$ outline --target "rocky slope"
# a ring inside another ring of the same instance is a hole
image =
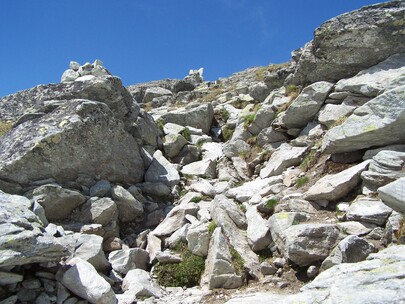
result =
[[[123,87],[120,79],[112,75],[99,60],[82,65],[72,62],[58,84],[43,85],[0,98],[0,303],[225,303],[405,303],[405,230],[405,132],[405,4],[400,0],[362,8],[331,19],[316,29],[314,39],[303,48],[292,53],[292,60],[284,64],[253,68],[213,82],[203,81],[203,70],[193,70],[182,80],[169,79]]]

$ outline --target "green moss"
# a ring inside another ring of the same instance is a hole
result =
[[[222,109],[221,112],[221,117],[224,122],[225,122],[229,119],[230,115],[230,114],[226,109]]]
[[[3,121],[0,120],[0,136],[3,136],[4,135],[12,129],[12,124],[11,122],[7,122]]]
[[[165,286],[178,287],[193,287],[199,285],[200,279],[205,267],[205,262],[204,258],[195,255],[190,252],[187,247],[186,243],[180,243],[175,249],[175,251],[181,254],[182,259],[182,263],[172,264],[165,264],[157,263],[154,268],[154,273],[157,277],[158,284]]]
[[[213,221],[211,221],[208,226],[208,232],[211,236],[212,234],[216,228],[217,226],[215,222]]]
[[[222,129],[222,135],[225,141],[227,141],[231,139],[233,135],[234,131],[234,129],[229,128],[226,126],[225,125]]]
[[[316,154],[317,154],[315,150],[311,150],[305,157],[303,160],[300,165],[300,169],[303,171],[307,171],[309,168],[313,166],[315,161],[316,161]]]
[[[193,197],[190,201],[190,202],[195,203],[199,203],[202,199],[202,197],[200,196],[195,196],[197,197]]]
[[[299,178],[298,178],[296,182],[296,187],[299,188],[303,186],[307,183],[309,182],[309,177],[307,176],[303,176]]]
[[[191,135],[190,131],[188,127],[185,127],[183,131],[182,130],[181,135],[188,141],[192,140],[191,139]]]
[[[164,125],[165,124],[163,120],[162,119],[158,119],[156,122],[156,126],[162,131],[163,131]]]
[[[256,113],[252,113],[252,114],[247,115],[243,117],[244,123],[243,121],[244,125],[245,130],[246,129],[251,125],[255,118]]]
[[[273,198],[274,199],[271,199],[267,200],[265,204],[266,208],[271,209],[272,209],[278,204],[278,200]]]
[[[238,252],[232,247],[230,247],[231,258],[232,260],[232,264],[235,269],[236,273],[240,275],[243,274],[244,274],[244,265],[245,261],[244,260]]]

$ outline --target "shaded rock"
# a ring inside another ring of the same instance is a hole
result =
[[[294,147],[286,143],[284,143],[272,154],[269,160],[265,166],[261,169],[260,173],[260,177],[264,178],[281,174],[285,170],[289,167],[298,165],[300,164],[307,149],[307,147]]]
[[[263,82],[259,82],[249,87],[249,95],[253,98],[259,102],[263,102],[269,94],[271,91],[271,89]]]
[[[117,206],[119,214],[119,220],[125,222],[132,221],[143,214],[144,209],[142,203],[135,199],[131,193],[122,187],[117,185],[112,188],[111,191],[112,196]]]
[[[164,88],[158,87],[152,87],[146,89],[142,102],[142,103],[146,103],[151,102],[154,98],[164,96],[172,96],[173,94],[171,91]]]
[[[320,123],[328,128],[330,128],[334,126],[340,121],[351,115],[356,108],[356,107],[352,105],[341,104],[335,105],[337,104],[328,104],[323,107],[323,109],[319,111],[318,119],[317,119]]]
[[[160,238],[156,236],[152,233],[149,233],[147,236],[147,245],[145,250],[149,253],[149,263],[152,264],[156,258],[157,254],[162,251],[162,242]]]
[[[164,220],[152,231],[155,236],[162,236],[171,234],[185,225],[186,221],[185,216],[188,214],[196,216],[199,208],[196,204],[191,203],[189,204],[179,205],[175,207],[169,212]]]
[[[374,198],[362,197],[358,197],[348,208],[346,214],[346,218],[349,220],[361,221],[378,225],[382,225],[386,222],[392,211],[392,209],[384,204],[381,200]]]
[[[272,241],[268,222],[264,219],[262,217],[257,210],[256,207],[251,207],[251,206],[247,208],[246,214],[247,224],[248,224],[247,229],[247,236],[248,242],[254,252],[259,251],[265,249]]]
[[[101,197],[105,196],[111,189],[111,185],[109,181],[105,180],[100,180],[90,188],[90,196],[94,196]]]
[[[328,94],[332,88],[334,84],[324,81],[314,83],[309,86],[305,87],[298,97],[297,97],[283,114],[278,118],[278,122],[283,126],[288,129],[299,128],[303,128],[311,121],[315,118],[315,116],[321,108]]]
[[[190,225],[188,229],[186,238],[189,250],[194,254],[200,256],[207,256],[210,240],[210,235],[208,231],[208,224],[204,223],[198,223]]]
[[[156,151],[153,155],[153,161],[147,170],[145,174],[145,182],[160,182],[165,184],[170,187],[171,187],[179,183],[180,179],[179,173],[171,163],[165,158],[160,150],[156,150]]]
[[[89,200],[82,206],[80,218],[85,223],[91,223],[100,224],[104,226],[108,226],[112,221],[116,221],[118,218],[118,211],[117,204],[111,199],[106,197],[99,199],[97,197],[93,197]]]
[[[21,196],[11,195],[0,192],[0,267],[55,261],[59,261],[63,257],[69,254],[65,247],[55,238],[44,232],[42,224],[34,213],[30,210],[31,202],[26,198]]]
[[[366,169],[371,161],[365,161],[359,164],[336,174],[329,174],[323,177],[304,194],[304,198],[308,200],[319,201],[335,201],[345,196],[351,192],[357,185],[360,181],[360,173]]]
[[[163,146],[166,157],[171,158],[173,158],[179,154],[181,150],[188,142],[182,135],[178,134],[170,134],[165,136]]]
[[[146,270],[146,266],[148,262],[149,256],[148,252],[140,248],[129,248],[131,249],[116,250],[111,252],[108,256],[109,262],[114,270],[121,273],[125,274],[131,270],[137,268],[141,269]]]
[[[161,296],[161,292],[159,288],[153,283],[150,277],[149,273],[144,270],[140,269],[134,269],[129,271],[125,277],[123,281],[122,288],[126,294],[133,294],[138,297],[143,296],[152,296],[158,298]]]
[[[33,200],[40,204],[44,209],[46,218],[51,221],[55,220],[59,220],[68,218],[72,211],[74,209],[85,202],[86,198],[80,193],[76,191],[65,189],[58,185],[48,184],[49,185],[44,185],[34,189],[33,194]]]
[[[220,227],[217,227],[214,231],[210,241],[208,255],[205,264],[205,270],[202,279],[202,283],[207,282],[209,289],[220,288],[239,288],[242,284],[242,277],[234,272],[235,270],[232,264],[232,257],[230,253],[230,249],[227,241],[222,234]]]
[[[163,197],[168,196],[171,192],[171,191],[170,187],[163,183],[156,182],[146,182],[138,185],[142,192],[152,197]]]
[[[405,176],[399,179],[384,186],[379,188],[378,191],[379,196],[382,200],[384,204],[388,206],[398,212],[405,214]]]
[[[0,271],[0,286],[10,285],[13,284],[17,283],[22,282],[24,278],[23,275],[11,272]]]
[[[131,127],[130,132],[138,141],[141,141],[144,146],[149,145],[155,149],[160,148],[161,144],[161,140],[159,136],[160,131],[153,118],[150,114],[142,110],[141,110],[135,122]]]
[[[135,183],[141,181],[143,177],[143,162],[139,153],[139,148],[134,138],[124,130],[122,122],[116,119],[110,109],[103,103],[84,100],[69,100],[55,105],[54,110],[38,119],[24,122],[2,137],[2,144],[0,148],[0,178],[26,185],[32,181],[53,178],[59,182],[74,180],[81,174],[85,174],[96,179],[107,179],[114,182],[120,182]]]
[[[340,15],[325,22],[315,30],[314,40],[307,44],[302,51],[299,58],[294,76],[295,81],[303,83],[312,83],[320,80],[335,81],[352,76],[364,69],[376,64],[394,54],[405,52],[403,14],[405,9],[402,2],[393,1],[391,2],[378,4],[364,7],[358,10]]]
[[[288,137],[285,133],[279,132],[275,130],[271,127],[269,127],[261,130],[257,137],[256,144],[260,147],[262,147],[268,144],[285,141],[289,138]]]
[[[172,161],[181,165],[187,165],[191,163],[199,161],[200,157],[200,149],[197,147],[193,145],[185,145],[177,156],[172,159]]]
[[[117,301],[114,293],[109,283],[104,278],[100,276],[91,264],[79,258],[74,258],[67,264],[71,267],[62,273],[61,283],[73,293],[90,302],[96,304],[115,304]]]
[[[223,147],[223,154],[229,158],[236,157],[240,156],[244,154],[249,153],[251,149],[250,145],[243,140],[242,139],[238,139],[236,140],[232,140],[227,142]]]
[[[321,271],[328,269],[335,265],[343,263],[356,263],[365,260],[370,253],[374,252],[375,248],[372,244],[363,239],[353,235],[348,236],[341,241],[339,243],[333,250],[329,256],[323,261],[321,267]]]
[[[275,114],[270,105],[262,104],[260,108],[256,113],[254,117],[253,122],[249,125],[247,129],[251,134],[256,135],[260,133],[263,129],[270,127],[276,115]]]
[[[381,146],[404,142],[405,136],[402,128],[405,122],[405,107],[403,107],[403,93],[405,89],[405,85],[403,85],[387,91],[358,108],[353,113],[343,124],[328,130],[323,140],[322,147],[323,152],[328,153],[338,153],[354,151],[374,146]]]

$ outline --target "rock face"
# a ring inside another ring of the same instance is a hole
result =
[[[322,148],[325,153],[338,153],[354,151],[374,146],[381,146],[404,142],[405,136],[402,128],[405,123],[405,108],[403,105],[405,85],[387,91],[358,108],[353,113],[344,123],[329,130],[325,136],[323,141]]]
[[[405,9],[405,5],[401,0],[364,7],[358,10],[341,15],[326,22],[316,29],[314,39],[306,45],[300,54],[294,76],[296,81],[305,84],[312,83],[320,80],[335,81],[352,76],[364,69],[376,64],[394,54],[405,52],[405,39],[403,16]]]
[[[139,147],[134,138],[124,130],[121,122],[115,118],[110,109],[103,103],[85,100],[71,100],[60,103],[51,103],[55,108],[49,113],[38,119],[26,121],[15,128],[2,138],[2,144],[0,148],[0,178],[22,184],[27,184],[31,181],[53,178],[58,181],[75,180],[79,174],[85,174],[97,179],[105,179],[116,182],[138,182],[142,180],[144,171],[143,162],[139,153]]]
[[[385,186],[378,189],[379,196],[385,204],[400,213],[405,214],[405,176]]]

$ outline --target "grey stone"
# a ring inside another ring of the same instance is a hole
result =
[[[71,214],[72,210],[85,202],[86,198],[80,193],[76,191],[65,189],[58,185],[48,184],[49,185],[44,185],[34,189],[33,194],[33,200],[40,204],[45,210],[45,214],[47,219],[51,220],[55,220],[66,219]]]
[[[256,113],[252,123],[251,124],[248,128],[247,128],[250,133],[254,135],[258,135],[263,129],[270,127],[275,117],[275,114],[270,105],[266,105],[264,103]]]
[[[338,153],[354,151],[374,146],[381,146],[398,143],[402,143],[405,139],[405,136],[402,128],[405,122],[405,107],[403,107],[403,93],[405,89],[405,84],[393,89],[386,91],[355,110],[351,116],[342,124],[331,129],[327,132],[323,140],[322,149],[324,153]]]
[[[134,269],[129,271],[125,277],[123,281],[122,288],[126,294],[133,294],[137,296],[152,296],[158,298],[161,296],[161,292],[159,288],[153,283],[150,277],[149,273],[144,270],[140,269]]]
[[[90,196],[94,196],[101,197],[105,196],[111,189],[111,185],[109,181],[105,180],[100,180],[90,188]]]
[[[109,283],[105,279],[100,276],[91,264],[79,258],[74,258],[67,264],[71,267],[64,272],[61,281],[61,283],[73,293],[90,302],[96,304],[116,304],[116,297]]]
[[[249,87],[249,95],[253,98],[259,102],[263,102],[269,94],[271,91],[271,89],[263,82],[259,82]]]
[[[309,86],[305,87],[298,97],[296,98],[284,113],[280,116],[278,120],[280,124],[288,129],[297,128],[303,128],[311,121],[315,118],[315,116],[321,108],[328,94],[332,88],[334,84],[324,81],[314,83]]]
[[[343,263],[354,263],[365,260],[370,253],[374,252],[375,248],[374,246],[365,240],[354,235],[350,235],[345,238],[333,249],[331,253],[322,263],[321,268],[321,272],[335,265]]]
[[[131,249],[116,250],[109,253],[108,258],[109,262],[114,270],[120,273],[125,274],[129,271],[136,268],[146,270],[147,262],[148,264],[149,255],[147,251],[140,248],[129,248]]]
[[[131,221],[142,215],[144,210],[142,203],[135,199],[131,193],[122,187],[117,185],[111,189],[112,196],[118,208],[120,221],[127,222]]]
[[[268,223],[260,214],[257,210],[257,208],[253,206],[248,206],[245,214],[246,216],[248,226],[247,227],[247,238],[250,246],[254,252],[259,251],[264,249],[269,246],[272,241]]]
[[[309,188],[307,192],[304,194],[304,198],[308,200],[319,201],[335,201],[345,196],[353,190],[357,185],[360,181],[360,173],[366,170],[370,162],[369,160],[368,160],[349,168],[336,174],[329,174],[325,176],[318,180],[316,184]]]
[[[392,209],[384,204],[381,200],[374,198],[363,197],[359,197],[349,206],[347,210],[346,217],[349,220],[361,221],[378,225],[382,225],[386,222],[392,211]]]
[[[262,262],[260,265],[260,270],[263,275],[273,275],[277,272],[277,268],[269,263],[267,262]]]
[[[182,135],[178,134],[169,134],[165,136],[164,140],[163,149],[164,147],[165,156],[169,158],[173,158],[179,154],[181,150],[188,142]]]
[[[332,127],[340,121],[344,120],[351,115],[356,108],[355,106],[343,104],[336,105],[334,104],[326,104],[319,112],[318,118],[317,119],[320,123],[328,128]]]
[[[196,224],[192,224],[188,229],[186,238],[187,242],[188,248],[192,253],[198,256],[202,256],[204,257],[208,255],[208,252],[210,240],[210,235],[208,231],[208,224],[202,223],[197,222]]]
[[[382,200],[384,204],[388,206],[398,212],[405,214],[405,176],[399,179],[384,186],[379,188],[378,191],[379,196]]]
[[[178,172],[176,168],[165,158],[160,150],[156,150],[156,151],[153,155],[153,161],[147,170],[145,174],[145,182],[160,182],[165,184],[170,187],[174,186],[180,182],[180,177]]]
[[[216,166],[217,162],[213,160],[209,159],[205,159],[200,161],[194,162],[184,166],[180,171],[183,175],[187,175],[206,178],[215,178],[217,174],[216,171]]]
[[[342,232],[346,234],[360,236],[368,234],[372,229],[376,227],[375,224],[367,223],[366,222],[362,223],[355,221],[349,221],[345,222],[337,223],[338,227],[340,228]]]
[[[216,195],[214,187],[205,179],[199,179],[198,181],[194,182],[190,185],[190,190],[193,191],[197,192],[202,194],[213,198]]]
[[[117,204],[111,199],[107,197],[101,198],[93,197],[84,204],[82,205],[80,215],[81,220],[85,223],[91,223],[100,224],[104,226],[108,226],[112,221],[117,221],[118,217],[118,211]]]
[[[152,197],[163,197],[168,196],[171,192],[171,190],[169,186],[163,183],[156,182],[146,182],[138,185],[142,192]]]
[[[166,251],[161,251],[156,253],[156,259],[159,263],[163,264],[168,263],[180,263],[182,260],[181,256],[178,254],[174,254],[168,250],[164,250]]]
[[[24,278],[23,275],[11,272],[0,271],[0,286],[10,285],[13,284],[17,283],[22,282]]]
[[[273,129],[273,127],[269,127],[261,130],[257,137],[256,143],[259,147],[263,147],[268,144],[273,143],[285,141],[289,138],[288,137],[285,133],[279,132]]]
[[[80,69],[80,64],[78,62],[74,61],[70,61],[69,66],[69,68],[75,71],[78,71],[79,67]]]
[[[149,233],[147,236],[147,245],[145,250],[149,253],[149,263],[152,264],[156,258],[157,254],[162,251],[162,242],[160,238],[156,236],[152,233]]]
[[[153,230],[153,234],[157,236],[169,235],[176,231],[185,225],[186,221],[185,216],[189,214],[196,216],[199,208],[197,204],[191,203],[189,204],[179,205],[175,207],[169,212],[164,220]]]
[[[66,69],[68,70],[65,70],[61,77],[61,82],[69,82],[73,81],[79,77],[80,77],[80,74],[78,72],[71,69]]]
[[[251,149],[250,145],[245,142],[244,140],[238,139],[236,140],[232,140],[226,143],[223,147],[223,154],[229,158],[240,156],[246,153],[249,153]]]

